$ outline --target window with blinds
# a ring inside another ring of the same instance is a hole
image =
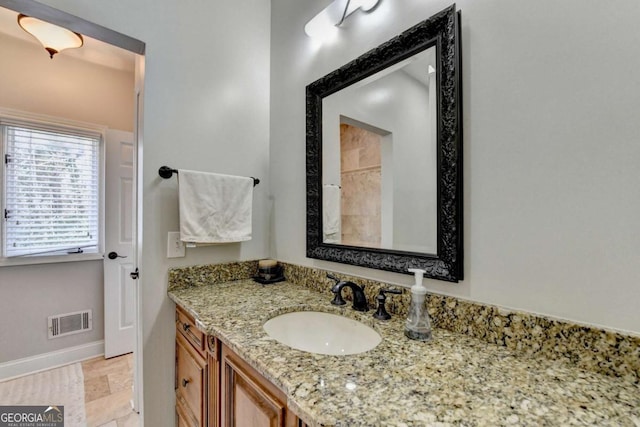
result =
[[[100,134],[93,134],[81,131],[77,132],[37,125],[14,125],[0,122],[4,143],[4,213],[3,254],[5,258],[35,255],[56,255],[89,252],[97,252],[99,247],[100,213]]]

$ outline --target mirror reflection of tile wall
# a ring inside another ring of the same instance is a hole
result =
[[[381,136],[377,134],[358,127],[346,124],[340,124],[341,164],[341,214],[342,244],[347,245],[371,247],[381,247]]]

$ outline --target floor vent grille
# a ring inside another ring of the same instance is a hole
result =
[[[76,312],[56,315],[48,317],[48,335],[49,339],[83,332],[92,330],[92,310],[85,310]]]

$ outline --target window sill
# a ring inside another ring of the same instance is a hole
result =
[[[76,254],[53,256],[49,256],[4,258],[0,258],[0,267],[6,267],[26,265],[47,264],[57,263],[76,262],[86,261],[103,260],[103,253],[90,253],[88,254]]]

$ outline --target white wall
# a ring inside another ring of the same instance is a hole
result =
[[[271,209],[268,197],[269,181],[269,88],[270,4],[263,0],[247,0],[240,2],[175,2],[154,0],[95,2],[80,0],[45,0],[47,4],[146,42],[145,71],[143,175],[144,197],[143,257],[141,263],[143,350],[144,361],[143,380],[145,426],[169,426],[174,424],[174,306],[166,296],[168,267],[261,258],[268,254],[268,223]],[[157,170],[163,164],[178,168],[184,167],[198,170],[259,177],[261,181],[254,194],[253,239],[249,242],[188,250],[186,258],[166,259],[167,231],[178,230],[177,183],[175,178],[167,181],[158,177]]]
[[[640,244],[640,195],[640,140],[640,91],[637,19],[640,14],[640,3],[635,0],[620,0],[613,5],[595,0],[535,1],[512,0],[456,1],[462,11],[464,143],[465,280],[457,284],[426,280],[431,291],[618,329],[640,332]],[[335,43],[318,47],[303,33],[303,25],[329,2],[323,1],[272,0],[271,169],[275,212],[273,256],[285,261],[335,270],[407,285],[413,280],[408,276],[305,258],[305,86],[451,4],[447,0],[383,0],[369,16],[359,11],[346,20]]]
[[[103,309],[103,264],[101,260],[58,264],[29,265],[0,268],[0,363],[50,352],[102,340],[104,336]],[[116,129],[133,130],[133,74],[89,63],[62,55],[51,60],[39,44],[26,42],[0,33],[0,49],[3,59],[0,69],[0,107],[103,125]],[[86,309],[93,309],[93,331],[49,340],[47,336],[47,316],[78,311]]]

